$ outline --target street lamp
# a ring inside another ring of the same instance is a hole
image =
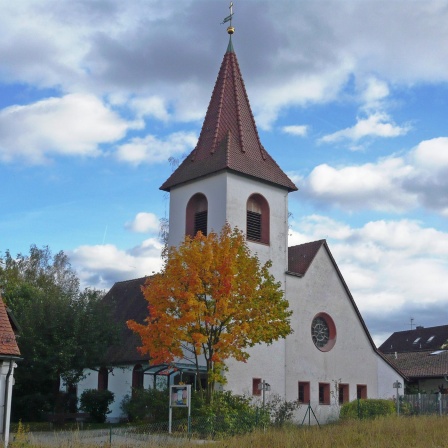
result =
[[[271,385],[264,380],[262,382],[258,384],[258,389],[262,391],[262,393],[263,409],[265,406],[265,392],[271,390]]]
[[[398,381],[397,381],[393,383],[393,387],[397,390],[396,395],[396,401],[397,411],[397,415],[399,415],[399,389],[402,388],[402,383]]]

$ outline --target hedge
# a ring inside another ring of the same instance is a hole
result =
[[[345,404],[341,407],[340,416],[341,419],[348,419],[353,418],[366,419],[396,414],[395,404],[392,400],[380,399],[359,399]]]

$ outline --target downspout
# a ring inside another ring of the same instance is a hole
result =
[[[5,379],[5,390],[3,408],[4,408],[3,421],[4,443],[4,447],[7,448],[9,442],[10,416],[10,408],[8,408],[9,393],[10,387],[9,382],[10,384],[10,379],[12,372],[14,362],[12,358],[10,360],[8,372]]]

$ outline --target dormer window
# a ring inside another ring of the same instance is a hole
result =
[[[259,194],[252,194],[247,201],[247,224],[246,235],[248,240],[251,241],[269,244],[269,205],[265,198]]]
[[[198,193],[191,197],[188,203],[186,211],[186,234],[192,237],[196,235],[199,230],[205,237],[207,235],[208,217],[208,203],[207,199],[205,195],[201,193]]]

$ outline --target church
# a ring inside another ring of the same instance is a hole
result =
[[[196,146],[160,188],[170,194],[170,208],[168,246],[178,245],[186,234],[193,235],[199,230],[206,234],[212,231],[219,232],[226,222],[245,232],[249,248],[262,263],[272,260],[271,272],[281,284],[292,311],[291,322],[293,334],[270,345],[259,345],[249,349],[250,357],[246,363],[234,361],[228,362],[227,382],[222,389],[257,398],[261,395],[260,384],[270,384],[266,399],[273,393],[289,401],[299,400],[303,405],[296,411],[296,421],[302,421],[309,404],[320,423],[337,419],[341,404],[359,398],[391,398],[395,395],[394,382],[404,382],[403,375],[378,351],[326,241],[321,240],[288,247],[288,193],[298,190],[296,186],[278,165],[261,143],[232,41],[233,27],[229,26],[229,40]],[[121,327],[121,343],[106,354],[104,365],[87,372],[86,378],[78,384],[78,395],[88,388],[110,389],[116,395],[109,418],[114,421],[121,417],[120,402],[125,394],[130,394],[132,387],[154,387],[162,374],[171,384],[194,381],[194,369],[182,360],[175,366],[150,366],[148,357],[143,356],[135,349],[141,344],[138,337],[126,327],[125,322],[130,319],[142,322],[147,315],[147,304],[141,291],[145,278],[116,283],[105,296],[105,301],[114,305],[114,317]]]

